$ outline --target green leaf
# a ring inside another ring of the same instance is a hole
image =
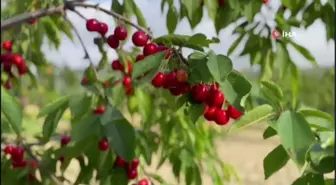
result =
[[[263,81],[265,80],[261,81],[262,86],[263,86],[268,89],[269,89],[272,94],[277,98],[278,98],[278,101],[281,102],[284,100],[284,96],[282,91],[280,87],[275,83],[271,81]]]
[[[274,149],[264,158],[263,163],[265,180],[266,180],[279,170],[286,165],[289,160],[289,157],[286,151],[281,144]]]
[[[48,104],[44,107],[42,109],[38,115],[37,117],[42,117],[49,114],[49,113],[58,111],[58,109],[62,108],[60,107],[68,106],[69,98],[69,96],[64,96],[66,97],[62,97],[55,101]]]
[[[217,82],[221,82],[225,80],[228,75],[233,69],[232,61],[227,57],[223,55],[216,55],[212,52],[209,53],[209,58],[207,62],[207,65],[209,70],[214,78]]]
[[[215,23],[215,27],[217,34],[218,34],[220,30],[226,27],[232,23],[237,18],[239,11],[236,11],[229,6],[221,6],[223,7],[219,8],[216,16]]]
[[[121,112],[117,109],[114,107],[110,105],[108,105],[103,115],[99,116],[100,121],[102,125],[105,125],[111,122],[118,120],[125,119]]]
[[[203,47],[209,47],[209,44],[212,43],[219,43],[219,39],[218,38],[214,38],[210,40],[208,39],[207,38],[204,34],[198,33],[196,34],[191,36],[186,44],[186,46]]]
[[[90,65],[84,72],[84,76],[88,78],[89,79],[89,83],[93,83],[97,81],[98,79],[98,77],[95,69],[93,65]]]
[[[111,180],[111,184],[126,185],[128,184],[129,180],[127,176],[127,174],[123,168],[118,168],[114,170],[113,169]]]
[[[174,32],[177,26],[178,20],[178,13],[175,7],[170,7],[167,14],[166,21],[167,27],[169,34],[175,33]]]
[[[133,65],[133,67],[132,78],[136,78],[151,70],[151,69],[158,68],[161,64],[166,54],[166,52],[159,52],[159,53],[149,56],[146,57],[142,62],[138,62]]]
[[[235,50],[242,40],[244,38],[245,34],[241,34],[233,43],[228,50],[228,55],[227,53],[228,56],[232,54],[234,50]]]
[[[290,64],[291,79],[292,95],[292,108],[295,109],[296,107],[297,101],[297,97],[299,93],[299,78],[300,78],[298,69],[296,65],[292,62]]]
[[[71,113],[71,120],[75,122],[78,119],[82,118],[85,114],[89,112],[90,113],[92,102],[93,104],[93,98],[84,94],[80,94],[82,95],[73,95],[69,100],[69,106]]]
[[[119,84],[114,85],[112,89],[112,97],[111,95],[107,95],[110,103],[117,107],[118,107],[124,102],[125,98],[125,89],[122,83],[117,83]]]
[[[274,115],[272,106],[267,105],[262,105],[253,109],[244,115],[230,127],[230,132],[250,126],[254,124],[259,123],[267,119],[273,115]]]
[[[329,173],[334,171],[335,170],[334,166],[335,162],[335,157],[334,150],[330,150],[322,148],[322,146],[318,143],[312,146],[309,152],[310,163],[311,167],[315,172],[322,173]]]
[[[206,59],[202,59],[204,60],[191,60],[190,62],[189,60],[191,69],[190,68],[189,82],[195,83],[202,82],[206,83],[209,82],[209,83],[214,81],[214,79],[207,65]]]
[[[16,133],[20,136],[21,128],[23,113],[23,108],[22,108],[17,100],[2,86],[1,87],[1,111],[5,117],[8,121],[8,122]]]
[[[309,61],[314,65],[312,66],[317,66],[317,63],[315,57],[305,48],[292,41],[288,42],[299,52]]]
[[[302,167],[305,162],[305,157],[306,153],[313,142],[314,142],[315,138],[310,128],[308,123],[305,119],[302,114],[296,112],[286,111],[281,114],[281,115],[277,121],[277,131],[280,138],[281,143],[285,149],[289,152],[289,154],[294,161],[298,164],[298,167]]]
[[[192,18],[197,10],[197,8],[198,10],[201,4],[201,0],[182,0],[182,2],[185,6],[185,7],[187,10],[188,17]]]
[[[246,4],[244,10],[244,12],[243,13],[249,22],[252,22],[256,13],[259,13],[261,8],[262,2],[260,1],[250,1],[249,4]]]
[[[58,27],[53,20],[49,17],[43,17],[45,18],[41,19],[41,22],[43,26],[47,37],[54,45],[56,49],[58,49],[61,43],[61,33]]]
[[[208,12],[210,18],[214,21],[215,21],[218,9],[218,1],[209,0],[205,0],[204,2]]]
[[[289,60],[289,54],[287,49],[284,45],[283,43],[277,42],[277,49],[275,59],[276,64],[279,64],[280,68],[280,78],[282,78],[285,74],[286,73],[289,66],[288,64]]]
[[[263,137],[265,139],[267,139],[271,137],[276,135],[277,133],[275,129],[270,126],[269,125],[265,131],[264,130]]]
[[[135,151],[135,131],[131,124],[125,119],[119,119],[121,120],[117,120],[111,121],[111,122],[104,125],[105,131],[105,133],[109,141],[110,146],[115,150],[116,154],[124,159],[129,162],[134,159]]]
[[[335,179],[325,179],[325,185],[334,185],[335,183]]]
[[[305,109],[300,109],[298,112],[302,114],[306,117],[316,117],[328,120],[329,121],[332,123],[336,122],[335,121],[333,117],[327,113],[323,112],[319,110],[315,109],[303,108]],[[334,126],[334,124],[330,124],[333,126]]]
[[[111,6],[111,10],[112,10],[117,13],[122,15],[124,10],[123,11],[123,6],[120,4],[118,0],[114,1],[113,0]]]
[[[201,104],[192,104],[189,108],[188,110],[189,116],[193,124],[195,124],[199,118],[203,115],[205,109],[205,105]]]
[[[147,28],[148,27],[146,21],[146,20],[142,13],[140,9],[134,1],[132,1],[133,7],[132,6],[135,15],[136,15],[138,25],[144,28]]]
[[[63,115],[63,114],[68,107],[68,104],[64,104],[54,111],[50,112],[45,119],[42,130],[43,137],[43,141],[47,142],[55,131],[59,122]]]
[[[91,136],[99,135],[100,131],[100,125],[99,121],[100,121],[98,116],[96,116],[89,114],[83,118],[78,122],[73,125],[71,131],[71,136],[73,141],[81,141]]]

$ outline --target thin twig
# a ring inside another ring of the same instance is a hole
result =
[[[41,18],[42,17],[54,15],[58,14],[62,14],[64,10],[64,5],[65,4],[53,7],[47,9],[43,9],[35,12],[24,13],[19,15],[12,18],[7,19],[3,21],[1,21],[1,32],[9,29],[13,27],[13,26],[20,25],[27,22],[28,20]]]
[[[63,184],[50,170],[43,165],[42,164],[32,152],[29,147],[28,147],[22,143],[22,145],[24,149],[32,159],[36,161],[40,170],[40,172],[44,172],[47,173],[53,182],[54,184],[59,185],[63,185]]]
[[[127,19],[121,15],[117,13],[103,8],[98,6],[100,4],[95,5],[89,4],[78,2],[71,2],[73,3],[69,3],[69,6],[77,7],[92,8],[96,9],[114,17],[117,19],[122,21],[129,25],[130,25],[139,30],[147,33],[147,35],[151,38],[153,37],[152,33],[149,30],[142,27],[136,24],[135,24]],[[71,9],[70,7],[69,9]]]
[[[177,50],[175,49],[177,48],[172,48],[172,49],[175,54],[176,56],[177,54],[178,59],[179,57],[180,62],[184,63],[186,66],[189,66],[188,62],[186,61],[182,55],[182,53],[181,53]]]
[[[63,14],[65,9],[66,10],[75,11],[75,7],[93,8],[103,12],[114,17],[115,18],[124,22],[141,31],[143,31],[147,33],[148,37],[152,38],[153,36],[151,32],[149,30],[138,25],[133,23],[121,15],[117,13],[103,8],[98,6],[98,5],[87,4],[82,1],[66,1],[64,4],[57,6],[32,12],[21,14],[12,18],[7,19],[1,22],[1,32],[9,29],[15,26],[21,25],[31,19],[35,19],[47,16],[50,16],[59,14]]]
[[[80,35],[77,29],[72,22],[68,19],[66,19],[72,27],[80,42],[82,46],[83,50],[85,54],[84,58],[89,60],[90,61],[90,65],[91,65],[95,73],[97,74],[96,68],[95,67],[93,61],[89,55],[88,51],[83,41],[83,40]]]

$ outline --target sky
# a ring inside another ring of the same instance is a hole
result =
[[[308,49],[316,59],[320,66],[334,66],[334,41],[326,42],[326,32],[323,23],[318,19],[314,24],[307,29],[293,29],[296,35],[293,40]],[[83,69],[89,65],[89,61],[83,59],[84,53],[82,48],[77,38],[73,41],[69,40],[66,36],[63,35],[61,47],[57,50],[46,45],[41,49],[47,54],[47,58],[58,66],[67,66],[74,69]],[[226,54],[230,46],[238,36],[232,34],[235,25],[233,24],[220,31],[219,35],[216,35],[214,26],[206,12],[200,24],[192,31],[187,20],[183,19],[178,25],[175,31],[178,34],[185,34],[189,35],[195,33],[204,33],[208,38],[217,37],[221,40],[220,44],[211,45],[211,49],[218,54]],[[162,14],[160,7],[161,1],[155,0],[134,0],[142,11],[149,27],[151,28],[155,37],[163,35],[168,33],[166,26],[166,13]],[[94,45],[93,40],[98,34],[88,32],[85,27],[85,21],[70,11],[66,16],[71,20],[78,30],[85,44],[94,63],[98,63],[101,57],[97,47]],[[108,35],[111,34],[116,26],[112,17],[96,10],[91,9],[77,8],[86,18],[95,18],[108,24],[109,28]],[[235,51],[231,57],[235,69],[239,70],[249,68],[249,57],[239,57]],[[297,52],[291,48],[289,48],[290,55],[296,64],[303,68],[310,68],[311,64]],[[108,9],[110,8],[112,0],[90,1],[95,5],[98,1],[101,7]],[[109,62],[111,62],[118,57],[113,49],[106,46]],[[266,17],[270,17],[270,21],[274,15],[264,6],[261,11]],[[279,0],[270,0],[270,6],[277,7],[281,4]],[[129,41],[126,45],[126,49],[132,47]],[[165,12],[168,10],[166,6]],[[261,18],[257,16],[256,19]]]

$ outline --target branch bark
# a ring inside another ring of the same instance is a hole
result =
[[[75,11],[74,8],[76,7],[91,8],[96,9],[109,15],[117,19],[122,21],[126,24],[128,24],[137,29],[146,32],[149,37],[152,38],[152,34],[149,30],[138,25],[133,23],[121,15],[117,13],[103,8],[98,6],[99,5],[94,5],[85,3],[82,1],[72,1],[70,2],[68,1],[63,4],[58,6],[57,6],[45,9],[42,9],[35,12],[25,13],[8,19],[1,22],[1,32],[2,32],[11,28],[15,26],[18,26],[22,24],[27,22],[28,20],[41,18],[47,16],[51,16],[61,14],[63,14],[65,10]]]
[[[12,18],[10,18],[1,22],[1,32],[2,32],[11,28],[15,26],[18,26],[22,24],[27,22],[28,20],[41,18],[42,17],[60,14],[62,14],[64,10],[64,4],[58,6],[40,10],[35,12],[25,13],[19,15]]]

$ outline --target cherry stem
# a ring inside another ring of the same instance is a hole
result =
[[[65,1],[64,4],[44,9],[39,10],[34,12],[30,12],[24,13],[14,17],[2,21],[1,26],[1,32],[9,29],[15,26],[18,26],[22,24],[27,22],[28,20],[41,18],[42,17],[55,15],[60,14],[64,14],[65,10],[75,11],[76,12],[74,8],[76,7],[91,8],[96,9],[109,15],[117,19],[121,20],[126,24],[128,24],[137,29],[144,32],[151,38],[153,37],[152,33],[147,29],[135,24],[121,15],[113,11],[108,10],[98,6],[100,4],[96,5],[95,5],[83,3],[85,1]]]

